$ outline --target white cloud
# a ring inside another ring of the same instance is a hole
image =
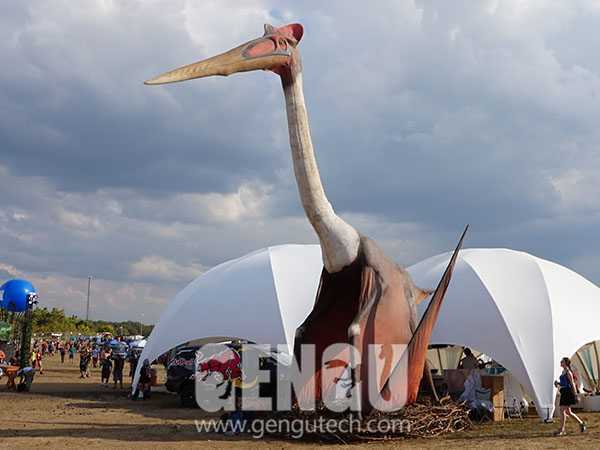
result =
[[[122,198],[119,203],[122,213],[134,217],[141,217],[166,222],[205,223],[233,223],[263,217],[267,214],[273,187],[256,183],[244,183],[238,187],[237,192],[227,193],[180,193],[168,197],[154,198],[133,193],[116,192],[112,194]]]
[[[200,46],[207,55],[219,53],[230,49],[223,47],[223,33],[225,32],[232,43],[250,40],[249,36],[257,37],[261,35],[261,29],[255,25],[274,22],[274,18],[269,13],[270,6],[268,1],[256,0],[247,0],[243,2],[215,0],[207,0],[200,3],[192,0],[187,0],[184,4],[182,11],[183,19],[183,25],[194,43]]]
[[[5,263],[0,262],[0,270],[5,272],[9,274],[11,277],[18,278],[23,276],[22,272],[21,272],[13,266]]]
[[[81,213],[65,210],[61,208],[57,212],[58,219],[65,227],[82,231],[92,232],[97,231],[102,229],[102,225],[98,217],[92,217]]]
[[[131,264],[130,272],[130,276],[135,279],[148,280],[146,279],[173,282],[190,281],[202,273],[204,269],[201,265],[193,264],[189,266],[183,266],[173,261],[156,255],[145,256],[139,260]]]
[[[570,213],[570,214],[593,211],[600,212],[600,170],[591,169],[587,170],[570,169],[551,178],[551,183],[560,196],[560,202],[556,205],[559,213]]]
[[[146,323],[151,323],[157,320],[167,302],[174,296],[176,289],[171,287],[159,286],[136,281],[120,282],[98,278],[93,278],[91,284],[90,307],[90,318],[108,320],[142,320]],[[41,276],[33,274],[27,274],[26,278],[33,283],[39,294],[39,307],[56,307],[65,309],[68,314],[75,314],[80,317],[85,317],[87,298],[87,277],[77,278],[58,275]]]

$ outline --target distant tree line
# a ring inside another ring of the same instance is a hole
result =
[[[140,325],[140,322],[126,321],[118,322],[97,320],[99,321],[88,321],[81,319],[74,315],[69,316],[65,315],[64,310],[57,308],[52,308],[40,307],[33,310],[33,333],[66,333],[88,335],[92,335],[98,333],[108,332],[114,335],[136,335],[141,334],[146,336],[151,332],[153,325]],[[0,319],[16,325],[21,315],[9,313],[2,311]]]

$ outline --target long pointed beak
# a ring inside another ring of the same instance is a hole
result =
[[[247,71],[272,69],[288,62],[291,54],[289,49],[278,49],[272,39],[266,38],[260,38],[248,42],[222,54],[188,65],[170,71],[144,82],[147,85],[164,84],[217,75],[226,76],[234,73]]]

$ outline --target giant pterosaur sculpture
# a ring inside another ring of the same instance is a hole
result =
[[[280,76],[285,98],[293,165],[301,201],[305,212],[318,237],[322,250],[324,267],[313,311],[297,331],[296,348],[303,344],[314,344],[316,348],[317,368],[314,378],[297,395],[301,398],[323,399],[335,390],[335,385],[345,371],[350,370],[354,386],[360,386],[358,395],[361,409],[366,412],[374,406],[367,396],[369,386],[373,387],[398,408],[414,401],[424,372],[426,352],[432,327],[435,322],[447,283],[441,283],[432,298],[425,315],[417,327],[415,305],[431,294],[416,287],[407,272],[388,258],[372,240],[363,236],[336,213],[325,195],[314,154],[303,90],[301,58],[297,47],[303,35],[303,27],[298,23],[280,27],[265,25],[264,35],[220,55],[167,72],[146,82],[146,84],[163,84],[217,75],[227,76],[234,73],[265,69]],[[361,351],[357,358],[347,349],[323,359],[323,353],[328,345],[350,343]],[[375,358],[375,373],[367,371],[367,346],[377,343],[379,351]],[[407,351],[395,355],[392,348],[395,344],[408,345]],[[446,278],[452,273],[450,266]]]

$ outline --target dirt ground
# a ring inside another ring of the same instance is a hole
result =
[[[180,408],[176,397],[163,391],[155,393],[150,400],[133,402],[127,398],[128,389],[120,390],[101,386],[99,369],[93,369],[89,379],[79,379],[78,362],[61,364],[58,357],[45,359],[44,375],[37,375],[30,393],[7,392],[3,380],[0,389],[0,448],[92,448],[115,449],[142,448],[278,448],[325,446],[327,444],[308,443],[271,439],[258,440],[251,437],[228,437],[218,434],[198,433],[194,420],[208,417],[199,410]],[[590,424],[588,433],[581,435],[573,423],[569,424],[569,435],[565,437],[552,437],[557,425],[542,424],[536,417],[477,426],[468,432],[424,440],[404,440],[389,442],[370,442],[346,445],[353,448],[393,448],[446,449],[450,448],[497,449],[504,448],[517,449],[600,448],[600,414],[583,413],[583,418]],[[347,447],[341,442],[334,447]]]

